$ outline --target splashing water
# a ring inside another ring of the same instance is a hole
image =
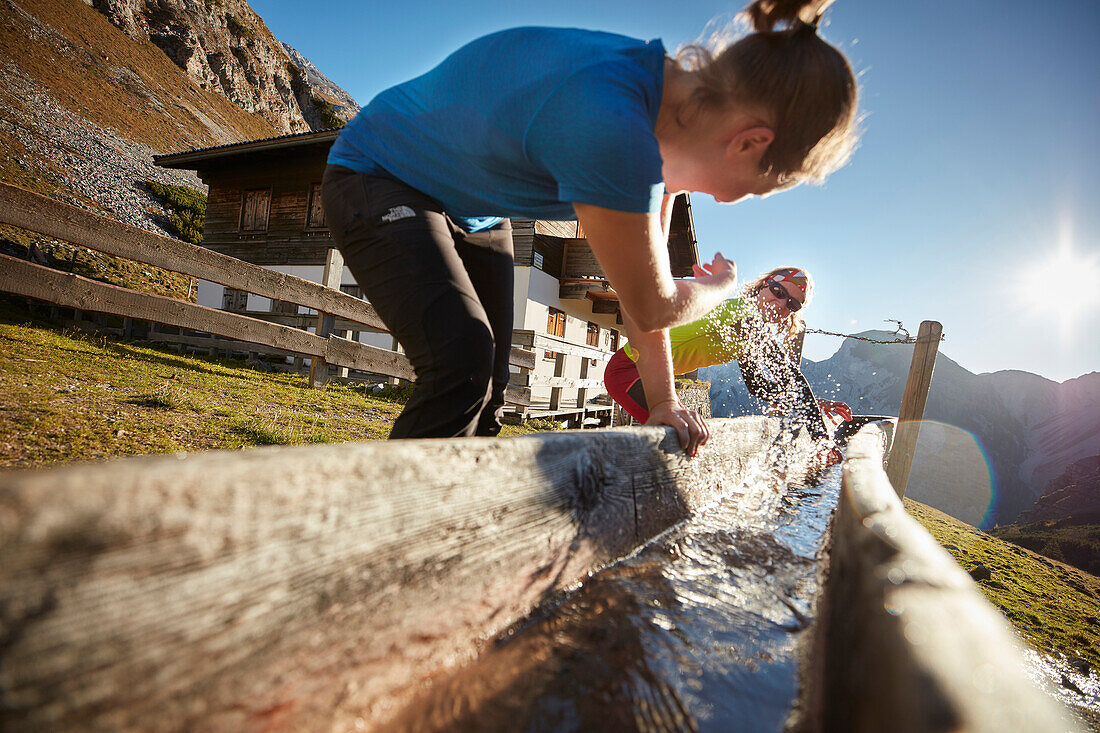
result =
[[[706,731],[781,730],[798,695],[798,649],[805,643],[818,589],[817,560],[839,492],[839,467],[832,467],[817,485],[786,485],[783,478],[799,459],[789,436],[782,436],[754,472],[755,477],[718,504],[660,536],[633,555],[596,574],[564,602],[499,640],[470,666],[433,685],[396,723],[399,729],[476,731],[500,729],[534,731],[585,730]]]

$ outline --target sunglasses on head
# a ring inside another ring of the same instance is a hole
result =
[[[773,295],[780,299],[785,299],[787,308],[793,313],[801,309],[803,304],[795,298],[791,297],[789,293],[783,285],[773,280],[769,280],[765,283]]]

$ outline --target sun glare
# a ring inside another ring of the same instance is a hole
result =
[[[1045,258],[1023,267],[1019,274],[1019,293],[1021,302],[1033,315],[1052,319],[1062,331],[1070,330],[1076,321],[1092,313],[1100,304],[1100,255],[1074,252],[1070,235],[1064,233],[1059,239],[1057,250]]]

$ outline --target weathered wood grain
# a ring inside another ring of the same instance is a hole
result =
[[[338,249],[332,248],[327,250],[321,285],[328,289],[339,290],[344,267],[344,258]],[[314,389],[323,389],[328,381],[328,363],[322,356],[311,359],[308,378],[309,386]],[[327,337],[333,333],[335,324],[335,317],[331,314],[319,310],[316,315],[315,326],[315,332],[318,336]],[[346,377],[346,372],[340,375]]]
[[[325,338],[300,330],[179,300],[126,289],[0,255],[0,291],[37,299],[63,306],[136,318],[211,333],[241,341],[269,346],[284,351],[323,357],[329,362],[350,368],[412,380],[416,377],[411,365],[403,354],[336,337]]]
[[[140,229],[8,184],[0,183],[0,223],[16,226],[112,255],[127,258],[266,297],[293,302],[384,331],[389,331],[369,302],[294,276],[276,272],[211,250]]]
[[[975,583],[916,521],[907,515],[882,466],[885,435],[877,424],[864,427],[850,442],[844,467],[842,494],[834,524],[827,583],[819,608],[802,730],[819,731],[885,731],[915,733],[950,730],[991,733],[1065,731],[1080,730],[1054,700],[1036,687],[1024,670],[1023,644],[1002,615],[982,596]]]
[[[612,356],[612,352],[595,347],[569,342],[562,338],[529,330],[517,329],[513,331],[513,344],[517,347],[551,350],[557,352],[603,361],[607,361]]]
[[[920,326],[899,413],[897,435],[887,468],[887,476],[900,497],[904,496],[910,472],[929,391],[943,325],[934,321],[923,321]]]
[[[0,699],[10,729],[255,730],[349,730],[360,720],[379,730],[428,674],[470,660],[480,645],[559,591],[751,478],[777,429],[777,419],[712,420],[712,439],[696,459],[685,458],[671,430],[654,428],[557,433],[513,439],[428,440],[262,449],[137,459],[51,470],[0,473],[0,602],[3,648]]]

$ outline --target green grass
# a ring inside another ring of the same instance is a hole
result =
[[[906,499],[905,507],[952,555],[965,570],[969,571],[980,564],[990,568],[993,577],[978,584],[986,598],[998,608],[1032,646],[1041,651],[1053,652],[1084,660],[1094,667],[1100,667],[1100,578],[1083,571],[992,536],[928,506]]]
[[[362,387],[331,384],[324,390],[308,390],[305,376],[262,372],[247,367],[243,361],[182,355],[167,347],[82,334],[53,327],[12,300],[0,299],[0,466],[27,467],[155,453],[385,439],[408,396],[408,389],[395,389],[379,395]],[[502,436],[538,432],[538,425],[505,426]]]
[[[1072,565],[1094,575],[1100,574],[1100,513],[1092,512],[1084,515],[1020,525],[1008,525],[990,530],[992,535],[1050,558]]]

